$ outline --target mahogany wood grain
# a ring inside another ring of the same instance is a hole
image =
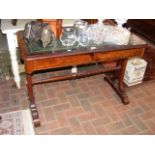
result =
[[[51,78],[39,80],[35,80],[32,84],[34,85],[39,84],[51,82],[61,81],[64,80],[80,78],[88,76],[95,75],[111,71],[115,70],[115,71],[120,69],[120,66],[115,67],[103,68],[102,68],[89,71],[85,71],[79,72],[75,74],[66,75],[62,76],[56,76]]]

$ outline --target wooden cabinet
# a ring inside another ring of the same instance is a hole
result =
[[[133,31],[139,34],[143,37],[152,42],[155,44],[155,19],[133,19],[135,20],[129,19],[127,23],[127,27],[130,27],[131,29],[131,31]]]
[[[83,20],[87,22],[89,23],[87,24],[94,24],[98,22],[98,20],[96,19],[81,19]]]
[[[106,19],[102,22],[104,22],[104,24],[112,25],[116,25],[116,22],[112,19]],[[87,24],[96,24],[98,21],[98,19],[81,19],[83,20],[87,22],[89,23]]]
[[[129,19],[126,25],[126,26],[131,29],[130,30],[140,36],[148,42],[148,46],[145,53],[144,58],[147,62],[148,63],[145,75],[145,80],[148,80],[155,79],[155,20],[153,19]]]

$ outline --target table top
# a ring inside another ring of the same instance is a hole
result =
[[[79,45],[77,41],[73,46],[63,46],[60,40],[55,40],[52,46],[49,46],[45,48],[43,48],[37,45],[32,46],[34,47],[27,46],[27,55],[34,55],[43,54],[52,53],[53,55],[68,54],[72,54],[76,53],[80,51],[80,53],[89,52],[101,51],[107,51],[121,49],[135,48],[137,47],[146,45],[146,42],[134,34],[131,34],[129,42],[127,45],[118,45],[105,42],[101,43],[103,44],[98,44],[98,45],[91,42],[90,43],[88,46],[84,47]]]

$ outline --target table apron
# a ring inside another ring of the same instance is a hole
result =
[[[37,60],[37,58],[33,59],[29,59],[25,60],[25,67],[26,73],[28,73],[30,74],[35,71],[44,70],[49,69],[66,67],[83,65],[88,64],[99,62],[117,61],[123,59],[128,59],[128,58],[137,56],[138,57],[142,57],[144,53],[145,48],[139,48],[137,49],[120,50],[116,51],[101,52],[87,53],[75,55],[66,55],[62,57],[53,57],[51,56],[44,58],[39,57]]]

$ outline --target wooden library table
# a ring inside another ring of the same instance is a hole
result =
[[[52,82],[64,80],[84,77],[99,74],[106,72],[112,72],[116,73],[111,75],[107,74],[105,80],[111,85],[113,89],[118,95],[121,99],[124,104],[128,104],[129,102],[128,97],[126,93],[123,81],[125,71],[127,62],[129,58],[134,57],[143,57],[145,49],[147,45],[143,43],[144,44],[138,43],[133,43],[135,44],[129,42],[129,45],[115,45],[105,44],[95,47],[97,48],[92,48],[92,46],[86,47],[79,47],[79,46],[72,48],[68,49],[63,47],[63,48],[32,49],[29,49],[25,43],[23,37],[23,32],[21,31],[17,33],[20,55],[24,62],[25,66],[26,77],[27,85],[27,89],[29,101],[29,105],[32,115],[34,126],[40,126],[40,122],[38,113],[35,101],[33,90],[33,85],[40,84],[48,82]],[[76,73],[71,73],[66,75],[53,77],[51,78],[40,80],[33,80],[32,75],[37,71],[41,71],[51,69],[63,69],[67,67],[77,66],[78,67],[82,65],[88,65],[90,64],[101,64],[101,68],[93,70],[95,69],[90,70],[80,71]],[[117,62],[117,66],[104,67],[103,63],[110,62],[113,61]]]

